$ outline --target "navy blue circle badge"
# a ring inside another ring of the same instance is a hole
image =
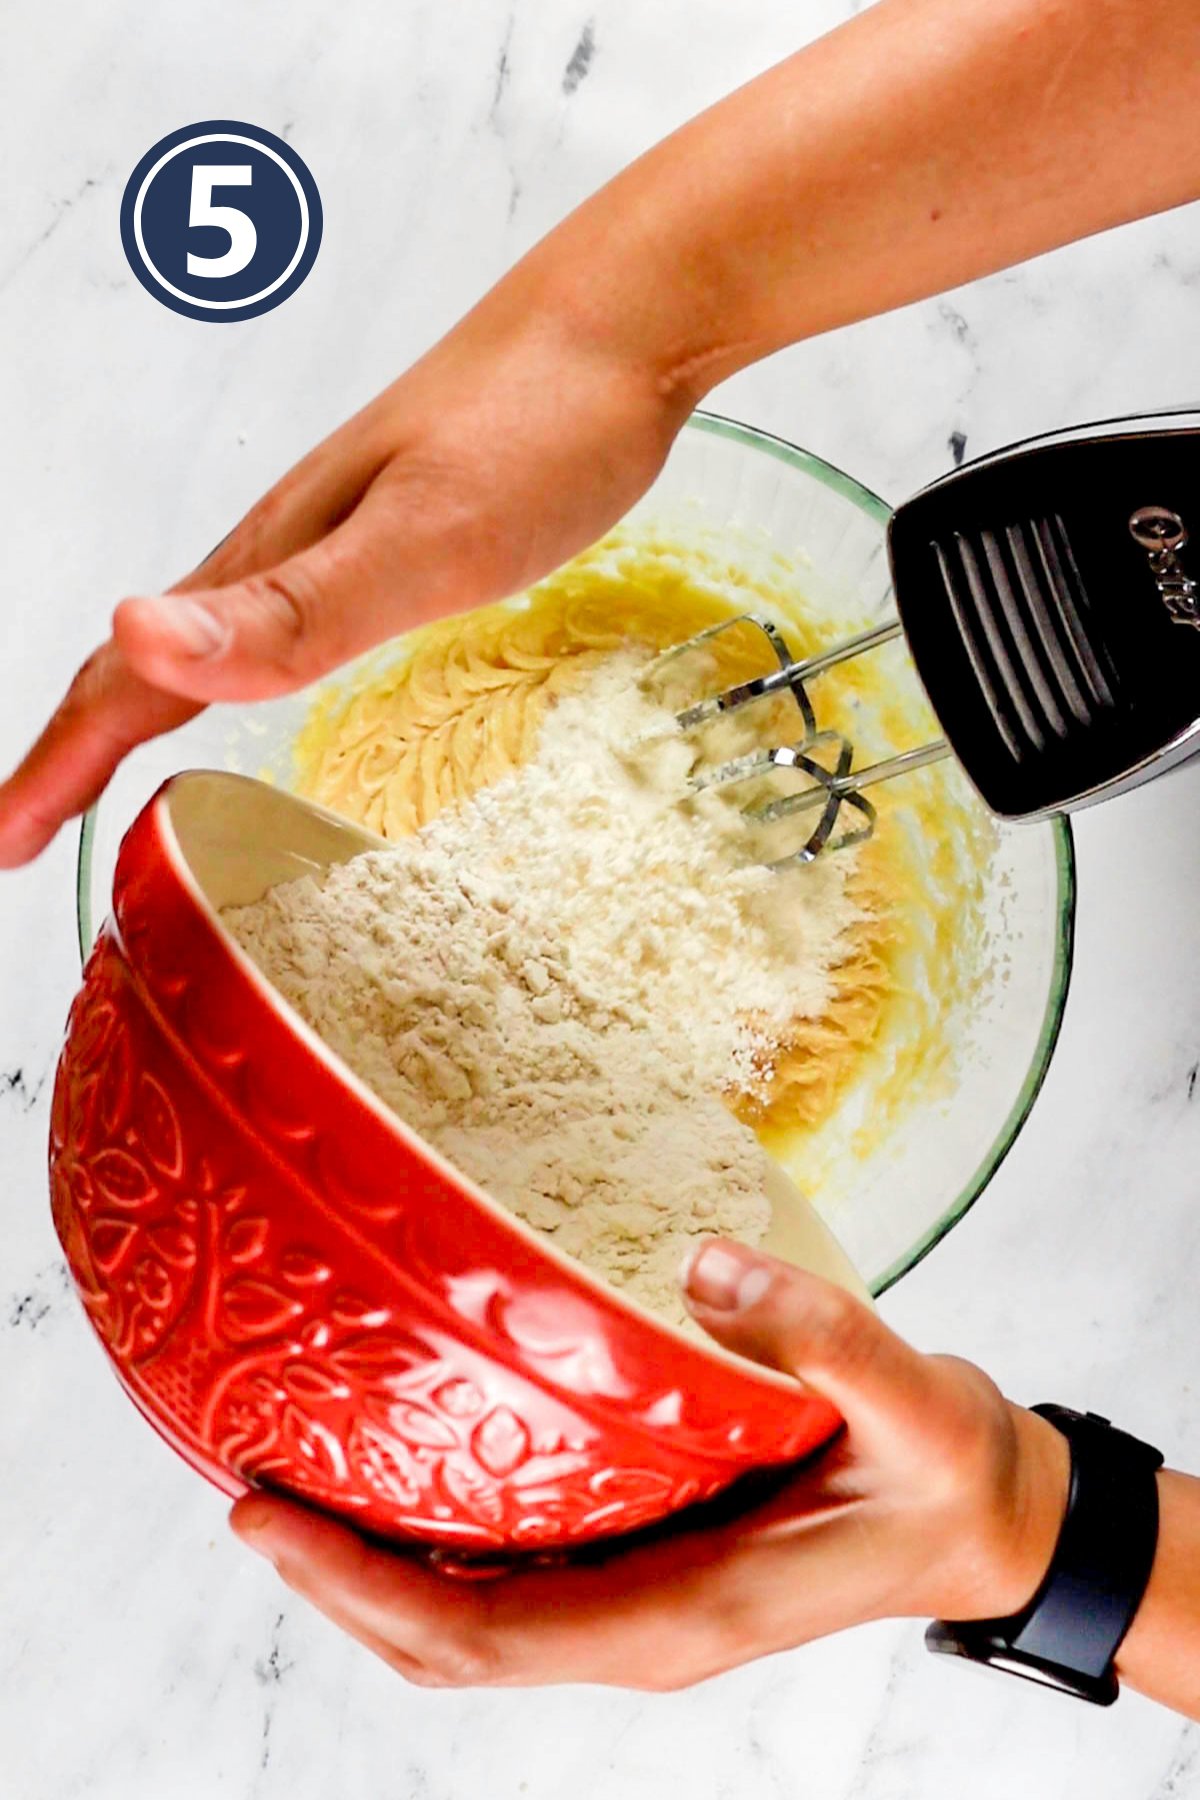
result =
[[[161,139],[139,160],[126,186],[121,205],[121,234],[126,256],[138,280],[160,303],[189,318],[222,322],[244,321],[272,310],[297,289],[313,266],[322,236],[322,208],[316,185],[306,164],[284,140],[260,128],[236,121],[214,120],[187,126]]]

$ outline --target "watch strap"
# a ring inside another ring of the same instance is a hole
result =
[[[957,1622],[935,1621],[925,1633],[929,1649],[983,1663],[1053,1686],[1099,1704],[1110,1704],[1118,1695],[1114,1658],[1142,1599],[1152,1570],[1158,1535],[1157,1471],[1164,1459],[1159,1451],[1113,1426],[1098,1414],[1076,1412],[1048,1403],[1031,1408],[1067,1436],[1072,1457],[1066,1508],[1051,1563],[1035,1594],[1020,1612],[1006,1618]]]

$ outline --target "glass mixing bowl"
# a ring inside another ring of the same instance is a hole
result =
[[[1074,865],[1069,825],[1059,822],[996,827],[987,861],[976,872],[970,899],[975,953],[987,959],[981,978],[934,997],[941,1043],[920,1064],[936,1073],[914,1082],[880,1128],[869,1130],[888,1076],[888,1044],[869,1059],[805,1164],[808,1192],[875,1293],[879,1294],[927,1254],[982,1193],[1011,1147],[1040,1090],[1056,1042],[1068,986],[1073,935]],[[853,479],[785,441],[713,415],[697,414],[680,435],[657,481],[629,517],[675,543],[700,542],[768,581],[794,580],[802,590],[804,611],[833,641],[892,612],[885,539],[888,507]],[[289,783],[292,743],[313,699],[309,692],[250,707],[213,707],[178,731],[140,748],[128,758],[82,826],[76,877],[80,950],[85,956],[109,907],[118,843],[161,781],[187,767],[223,768]],[[901,644],[873,654],[886,657],[889,700],[917,737],[932,724],[916,675]],[[945,881],[954,832],[933,833],[927,847],[930,881]],[[985,817],[962,783],[957,808]],[[864,748],[886,747],[871,742],[873,720],[863,720]],[[404,655],[403,639],[386,653]]]

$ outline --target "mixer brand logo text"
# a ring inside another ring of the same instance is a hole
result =
[[[1159,592],[1174,622],[1200,628],[1200,598],[1197,581],[1187,574],[1178,553],[1188,542],[1188,531],[1178,514],[1161,506],[1147,506],[1134,511],[1129,521],[1129,529],[1136,542],[1147,551],[1147,559]]]

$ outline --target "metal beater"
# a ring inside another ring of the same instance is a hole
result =
[[[1082,807],[1144,782],[1200,754],[1200,588],[1186,555],[1190,522],[1200,518],[1200,416],[1193,413],[1110,421],[1017,444],[953,471],[898,508],[889,522],[887,547],[898,616],[804,660],[795,659],[777,622],[755,612],[732,617],[661,653],[642,673],[643,686],[655,682],[666,667],[738,626],[750,626],[763,636],[775,666],[677,712],[677,728],[690,733],[763,698],[791,696],[802,727],[795,740],[739,755],[692,774],[693,790],[721,789],[786,770],[808,779],[802,790],[741,809],[761,829],[810,810],[819,816],[804,845],[770,864],[781,868],[865,840],[875,829],[877,812],[864,790],[953,756],[992,812],[1005,819],[1039,818]],[[944,735],[915,749],[854,769],[854,745],[843,734],[819,727],[809,688],[824,672],[902,637]]]

